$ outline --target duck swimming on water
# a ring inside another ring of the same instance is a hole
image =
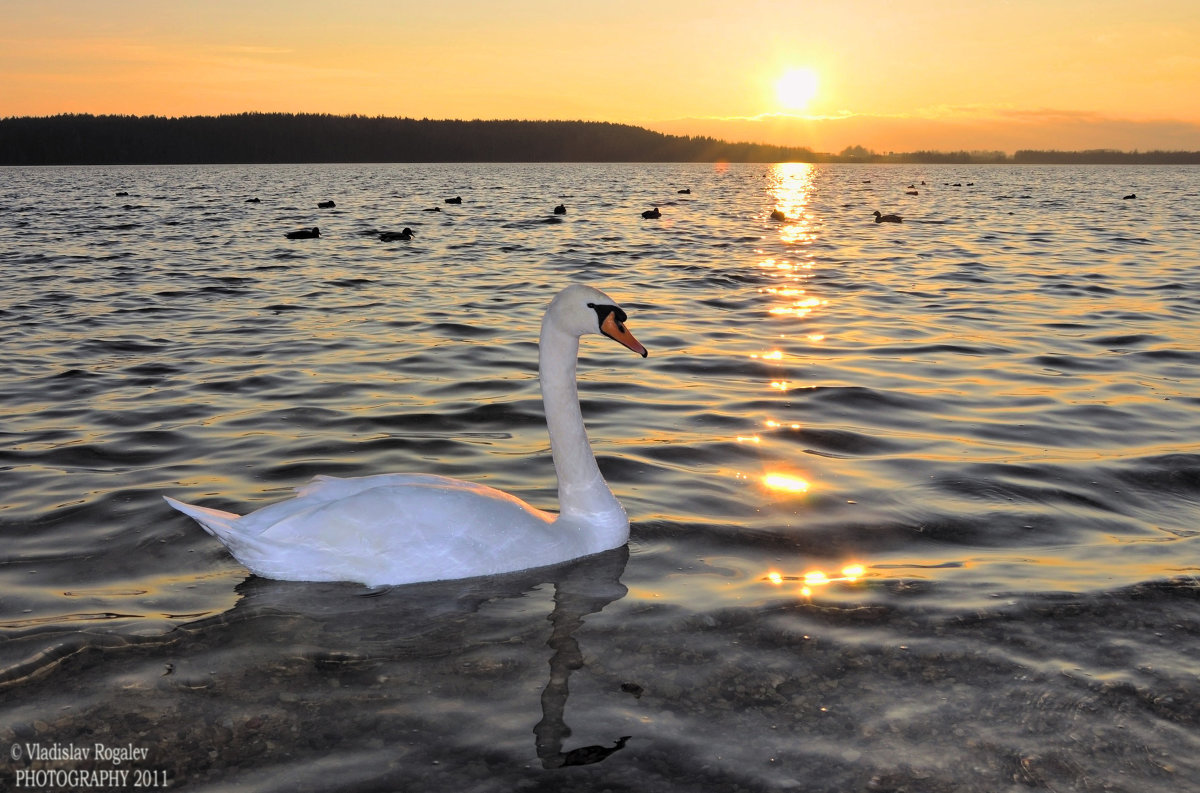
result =
[[[902,223],[902,217],[895,214],[882,215],[877,209],[874,213],[876,223],[882,223],[886,222],[891,223]]]
[[[310,229],[302,229],[297,231],[289,232],[284,235],[289,239],[312,239],[320,237],[319,227],[313,227]]]
[[[405,227],[401,232],[382,232],[379,237],[380,240],[386,242],[403,241],[407,241],[411,240],[414,233],[411,228]]]
[[[642,212],[642,217],[646,219],[656,219],[661,217],[661,213],[658,207],[656,207],[652,210],[649,210]]]

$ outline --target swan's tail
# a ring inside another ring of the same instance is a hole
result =
[[[166,496],[163,496],[167,503],[177,510],[196,520],[203,528],[218,539],[227,540],[233,532],[232,525],[240,516],[229,512],[187,504]]]

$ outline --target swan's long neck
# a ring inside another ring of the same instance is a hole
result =
[[[576,367],[579,345],[578,337],[555,327],[548,316],[543,322],[539,346],[539,375],[554,464],[557,476],[561,517],[584,523],[590,530],[606,533],[603,550],[623,544],[628,536],[628,521],[625,511],[602,477],[588,439],[579,404],[576,376]]]

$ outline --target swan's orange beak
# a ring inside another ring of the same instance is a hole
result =
[[[644,346],[627,330],[623,324],[616,319],[615,312],[607,314],[599,327],[603,333],[643,357],[647,357],[648,352]]]

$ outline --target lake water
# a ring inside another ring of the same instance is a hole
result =
[[[0,785],[94,790],[93,770],[128,770],[146,784],[218,791],[1023,791],[1180,791],[1200,777],[1200,170],[1182,167],[579,165],[363,165],[0,169],[0,748],[9,752]],[[242,513],[282,499],[314,475],[421,471],[481,481],[553,510],[556,490],[536,378],[538,321],[551,295],[573,280],[598,285],[622,303],[650,356],[645,361],[602,338],[585,339],[580,366],[582,407],[601,467],[633,521],[629,547],[566,566],[500,577],[372,590],[350,584],[279,583],[253,577],[162,495]],[[412,242],[381,243],[377,232],[408,226]],[[321,239],[291,241],[284,232],[313,225]],[[873,210],[903,214],[903,224],[875,224]],[[129,751],[117,766],[96,745]]]

